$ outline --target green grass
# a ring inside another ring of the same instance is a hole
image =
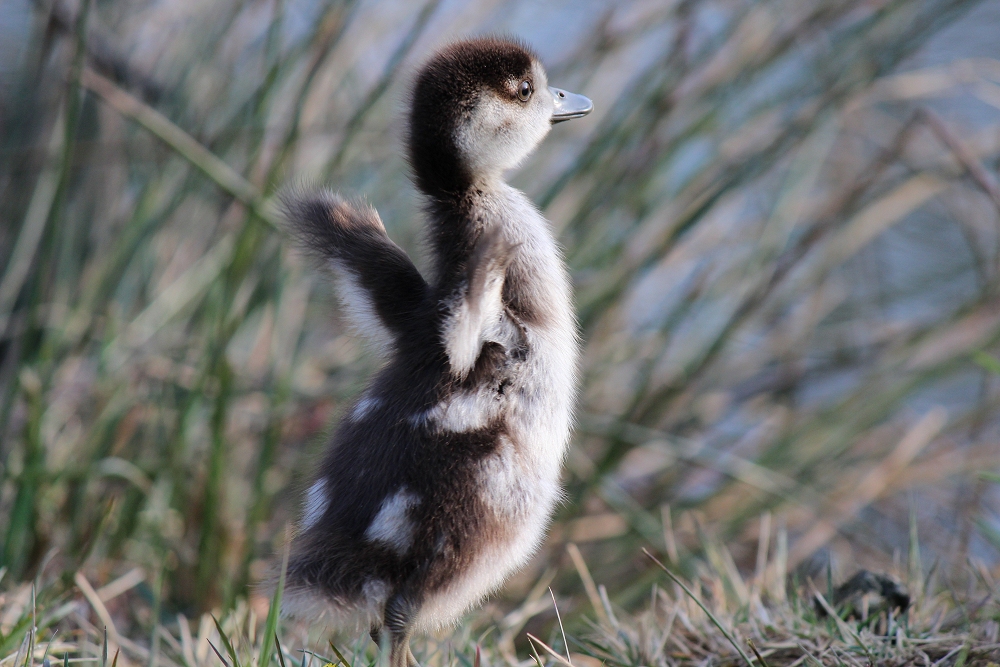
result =
[[[469,660],[481,632],[484,663],[529,656],[525,631],[564,651],[541,594],[556,589],[572,649],[628,664],[648,659],[646,626],[685,628],[659,660],[737,659],[700,611],[678,596],[645,613],[652,586],[675,592],[640,551],[648,547],[719,607],[708,606],[735,638],[750,638],[767,661],[799,626],[809,631],[809,651],[824,664],[855,659],[858,640],[809,619],[809,604],[763,594],[776,636],[747,597],[763,561],[799,573],[831,561],[834,579],[850,574],[856,564],[894,572],[918,530],[923,540],[910,562],[932,563],[956,593],[937,587],[914,613],[919,641],[935,639],[934,615],[976,610],[941,641],[971,632],[965,664],[989,641],[996,603],[975,607],[997,576],[997,359],[1000,355],[997,182],[1000,65],[985,59],[918,68],[910,57],[978,3],[959,0],[710,2],[671,4],[638,1],[582,28],[572,48],[548,62],[551,82],[593,97],[597,111],[584,121],[559,126],[512,181],[536,200],[557,228],[573,273],[586,356],[578,424],[566,475],[568,498],[538,559],[480,616],[425,649],[436,661]],[[144,579],[110,602],[125,661],[149,663],[151,652],[180,665],[188,643],[204,667],[209,638],[228,656],[209,614],[215,613],[242,664],[271,653],[266,603],[251,591],[280,557],[286,527],[296,519],[300,486],[330,427],[378,363],[340,323],[331,288],[276,231],[273,195],[290,182],[318,182],[369,196],[395,239],[421,262],[419,206],[400,154],[399,116],[412,68],[447,34],[517,28],[484,8],[421,3],[377,21],[382,5],[330,0],[309,8],[290,2],[182,4],[85,2],[77,16],[39,6],[11,85],[3,90],[0,144],[0,567],[4,568],[1,657],[16,657],[26,637],[72,645],[72,657],[100,656],[103,622],[90,602],[81,607],[79,576],[100,589],[140,567]],[[301,665],[300,647],[328,655],[325,641],[284,628],[273,653]],[[29,633],[23,595],[28,581],[38,581],[38,635]],[[341,646],[352,663],[373,658],[363,642]],[[980,125],[950,112],[950,103],[983,111]],[[905,641],[887,661],[924,645]],[[859,630],[867,650],[888,648]],[[591,572],[589,589],[576,574],[580,562]],[[775,545],[758,556],[761,534]],[[694,645],[692,632],[716,642]]]

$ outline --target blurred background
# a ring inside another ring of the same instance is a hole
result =
[[[565,548],[571,542],[617,606],[637,605],[658,575],[640,552],[647,547],[691,577],[706,569],[741,573],[763,589],[782,587],[787,571],[847,576],[860,565],[897,573],[914,554],[943,573],[971,564],[984,577],[1000,577],[1000,7],[998,0],[581,0],[544,3],[513,0],[216,0],[6,0],[0,7],[0,528],[3,588],[45,573],[69,582],[78,569],[98,586],[139,567],[147,574],[139,593],[175,614],[229,608],[246,598],[282,549],[286,526],[298,516],[301,489],[330,429],[378,363],[342,323],[331,284],[298,255],[275,226],[273,195],[289,183],[323,184],[370,198],[396,241],[422,266],[420,201],[408,178],[401,142],[408,81],[427,54],[455,38],[492,32],[518,35],[538,50],[553,84],[593,98],[594,114],[558,127],[510,181],[531,195],[556,228],[572,272],[585,355],[578,423],[565,476],[567,495],[544,549],[492,607],[539,598],[547,585],[568,596],[581,585]]]

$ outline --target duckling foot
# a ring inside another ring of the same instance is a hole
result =
[[[405,658],[404,667],[419,667],[419,664],[412,652],[408,644],[408,639],[405,645]],[[370,636],[377,647],[381,647],[381,628],[373,625],[370,631]],[[402,649],[394,646],[390,652],[391,656],[396,655],[396,657],[390,657],[390,667],[397,667],[397,663],[402,659],[396,654],[403,651]]]
[[[409,647],[409,637],[407,634],[406,638],[393,636],[390,646],[390,667],[419,667],[419,666]]]

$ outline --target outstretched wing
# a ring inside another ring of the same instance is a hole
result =
[[[421,324],[420,316],[429,287],[405,252],[389,239],[383,224],[374,208],[364,203],[351,202],[329,190],[306,194],[286,194],[281,198],[285,214],[290,223],[289,231],[308,252],[334,273],[338,286],[339,295],[351,324],[383,354],[388,354],[395,348],[399,339]]]

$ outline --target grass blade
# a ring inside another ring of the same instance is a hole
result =
[[[208,644],[219,658],[222,663],[223,663],[224,667],[230,667],[229,663],[226,660],[221,653],[211,641],[212,640],[208,640]]]
[[[718,629],[750,667],[753,667],[753,661],[743,650],[728,631],[726,630],[710,610],[693,594],[683,581],[668,569],[656,558],[647,549],[643,548],[643,553],[655,563],[660,569],[664,571],[673,582],[681,587],[684,592],[697,604],[708,617],[713,624]]]
[[[226,650],[232,661],[233,667],[240,667],[237,654],[230,640],[227,635],[223,630],[219,621],[213,615],[212,617],[224,647]]]
[[[273,594],[265,626],[263,643],[258,659],[258,667],[266,667],[271,661],[272,640],[277,638],[277,626],[280,613],[290,551],[290,539],[287,539],[278,582]]]
[[[763,667],[769,667],[769,666],[765,659],[762,657],[751,638],[747,638],[747,643],[754,655],[762,666]]]
[[[286,665],[283,654],[283,650],[278,637],[277,633],[275,633],[274,638],[280,667],[286,667]]]
[[[226,163],[160,113],[121,89],[113,82],[88,67],[83,70],[81,81],[82,85],[96,94],[118,112],[133,120],[163,141],[225,191],[240,200],[258,216],[273,226],[277,226],[276,218],[264,207],[257,189]]]
[[[537,637],[527,632],[526,634],[534,650],[536,642],[539,645],[559,663],[568,667],[575,667],[572,663],[549,646]],[[543,665],[544,664],[535,650],[535,658],[539,665]]]
[[[350,667],[350,662],[346,659],[342,653],[335,645],[332,640],[329,640],[328,643],[330,647],[334,652],[340,662],[346,667]]]

